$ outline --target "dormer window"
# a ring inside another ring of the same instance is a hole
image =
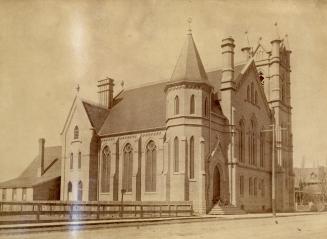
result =
[[[74,139],[78,139],[79,137],[79,129],[77,125],[76,125],[74,129]]]

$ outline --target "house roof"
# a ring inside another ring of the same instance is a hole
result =
[[[22,173],[16,178],[0,183],[0,188],[13,188],[32,187],[46,182],[56,178],[60,177],[61,173],[61,146],[54,146],[52,147],[45,147],[44,158],[45,172],[42,176],[38,177],[38,171],[41,165],[41,163],[39,155],[35,157],[35,158]]]
[[[293,170],[295,175],[295,179],[294,182],[296,187],[300,186],[300,182],[305,183],[315,184],[320,183],[322,178],[327,176],[327,168],[325,167],[319,167],[317,168],[294,168]]]
[[[82,100],[83,105],[85,109],[91,124],[98,133],[100,129],[103,124],[109,113],[109,110],[98,105],[90,103],[85,100]]]
[[[188,33],[183,47],[174,69],[170,82],[175,82],[186,81],[191,82],[204,82],[208,83],[206,72],[195,44],[191,33]]]
[[[164,89],[165,89],[167,82],[161,82],[138,88],[127,90],[115,97],[114,105],[111,109],[102,127],[99,132],[99,135],[117,134],[118,133],[165,127],[166,113],[166,98]]]

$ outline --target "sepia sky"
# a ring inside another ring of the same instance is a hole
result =
[[[291,81],[293,112],[294,154],[295,165],[300,165],[302,157],[306,157],[306,166],[311,166],[313,161],[327,162],[327,91],[326,64],[327,48],[327,5],[322,1],[208,1],[144,1],[55,1],[43,0],[38,1],[0,0],[0,181],[16,177],[33,159],[38,151],[38,138],[45,137],[47,146],[60,144],[60,133],[75,94],[75,88],[78,83],[81,88],[80,95],[97,102],[96,81],[107,76],[114,78],[118,90],[121,81],[125,81],[125,87],[132,87],[147,82],[169,79],[184,41],[186,31],[188,27],[187,20],[191,16],[193,35],[206,70],[221,64],[220,42],[223,37],[232,36],[236,44],[236,63],[240,58],[240,49],[244,41],[244,31],[248,30],[251,44],[255,47],[261,35],[263,45],[269,49],[271,37],[275,32],[273,24],[277,20],[280,36],[289,35],[289,43],[292,51],[291,62],[292,66]]]

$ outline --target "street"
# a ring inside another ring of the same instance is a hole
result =
[[[188,223],[152,225],[109,228],[65,231],[43,232],[36,232],[25,234],[6,235],[2,234],[0,238],[13,239],[30,238],[37,239],[42,238],[53,239],[74,238],[83,239],[122,238],[126,239],[131,238],[135,239],[142,238],[163,238],[167,239],[180,238],[222,238],[226,239],[233,238],[258,238],[262,239],[267,238],[316,238],[327,238],[327,214],[318,214],[316,215],[295,216],[287,217],[278,217],[276,220],[271,218],[259,218],[235,220],[212,219],[212,221],[194,222]]]

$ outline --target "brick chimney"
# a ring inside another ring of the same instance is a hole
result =
[[[44,138],[40,138],[39,141],[39,154],[41,166],[40,169],[41,172],[40,173],[41,177],[44,173],[45,168],[44,161],[44,152],[45,140]]]
[[[107,79],[99,80],[98,82],[98,86],[99,104],[104,107],[108,109],[110,109],[113,105],[113,96],[114,84],[114,80],[110,78],[105,78]]]
[[[234,81],[234,50],[235,46],[234,43],[234,39],[231,37],[227,37],[222,40],[221,49],[222,47],[222,57],[223,63],[222,74],[221,87],[224,88],[229,88],[234,87],[235,82]]]

